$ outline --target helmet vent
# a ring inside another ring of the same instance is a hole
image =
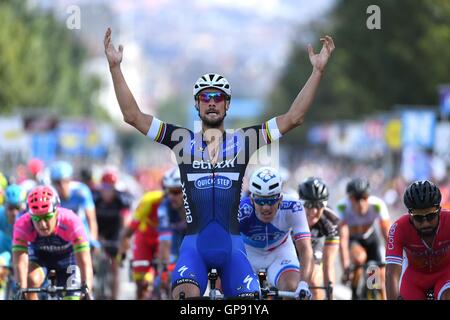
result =
[[[278,187],[279,185],[279,183],[275,183],[277,184],[274,184],[270,186],[269,185],[269,190],[272,190]]]
[[[259,190],[261,190],[261,186],[255,183],[252,183],[252,187],[253,186]]]

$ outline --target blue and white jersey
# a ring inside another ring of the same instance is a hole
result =
[[[269,223],[265,223],[258,219],[253,205],[249,197],[242,199],[240,203],[238,219],[240,224],[240,232],[243,238],[245,244],[254,248],[267,252],[272,251],[288,240],[292,230],[292,239],[297,240],[310,238],[311,236],[305,212],[301,202],[290,196],[284,195],[278,211],[273,220]]]

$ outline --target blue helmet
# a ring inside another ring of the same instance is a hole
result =
[[[73,168],[71,164],[65,161],[60,161],[53,164],[50,169],[50,177],[52,181],[57,181],[65,179],[69,179],[72,178],[73,172]]]
[[[26,193],[24,189],[20,186],[16,184],[12,184],[6,188],[5,195],[5,203],[8,205],[19,206],[25,203],[26,201]]]

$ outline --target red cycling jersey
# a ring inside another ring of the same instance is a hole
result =
[[[402,215],[391,227],[389,233],[388,242],[386,245],[386,264],[397,264],[403,266],[400,284],[400,295],[406,299],[421,299],[425,297],[425,290],[434,289],[435,297],[439,298],[445,290],[450,289],[450,211],[446,210],[442,210],[440,214],[440,222],[431,248],[421,239],[409,218],[408,214]]]
[[[416,230],[410,221],[408,214],[404,215],[397,220],[390,228],[386,252],[386,263],[402,264],[403,258],[403,252],[405,252],[408,266],[417,271],[425,273],[434,273],[450,267],[450,211],[442,210],[440,216],[440,221],[433,244],[431,248],[420,238]]]

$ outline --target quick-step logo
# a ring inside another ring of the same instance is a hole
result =
[[[216,187],[220,189],[227,189],[231,188],[232,184],[232,181],[228,178],[224,176],[217,176],[209,175],[211,176],[201,178],[195,181],[195,187],[198,189],[206,189],[214,187]]]

